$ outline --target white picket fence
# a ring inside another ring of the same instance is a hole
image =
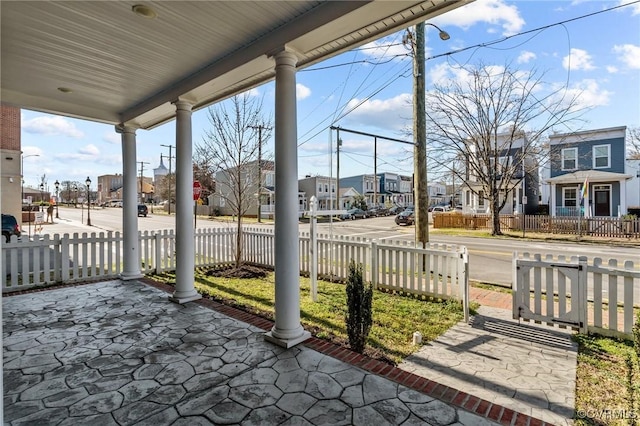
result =
[[[609,260],[605,266],[601,258],[595,258],[590,261],[584,256],[567,257],[524,253],[520,255],[516,252],[513,259],[514,269],[513,292],[513,317],[570,327],[581,331],[628,338],[632,335],[632,329],[635,319],[634,304],[640,297],[640,270],[636,269],[633,261],[625,261],[621,267],[615,259]]]
[[[408,243],[339,236],[317,235],[318,250],[317,273],[320,277],[344,282],[348,276],[348,267],[351,260],[362,264],[365,279],[373,283],[376,288],[439,298],[461,300],[467,313],[468,309],[468,255],[465,247],[431,244],[419,249]],[[10,243],[3,244],[2,281],[2,292],[11,292],[56,283],[68,283],[117,277],[121,271],[122,249],[122,236],[118,233],[100,233],[46,236],[36,241],[18,241],[14,238]],[[195,267],[217,267],[234,263],[236,246],[236,228],[196,229],[195,236]],[[139,232],[141,269],[143,273],[158,273],[175,270],[176,264],[175,234],[172,229],[158,232]],[[244,227],[242,259],[247,263],[272,268],[275,264],[274,234],[272,229]],[[300,274],[309,275],[312,269],[310,264],[311,236],[304,232],[299,237]]]

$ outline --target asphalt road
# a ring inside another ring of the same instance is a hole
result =
[[[627,260],[635,261],[636,269],[640,269],[640,247],[621,247],[613,245],[572,242],[511,240],[490,238],[464,237],[438,234],[431,232],[430,242],[467,246],[470,256],[470,276],[472,280],[511,287],[512,280],[512,261],[514,252],[523,252],[571,256],[587,256],[590,260],[596,257],[602,258],[605,264],[610,259],[617,259],[620,266]],[[414,241],[415,226],[399,226],[395,224],[393,216],[342,222],[324,223],[319,225],[319,232],[329,234],[355,236],[379,239],[389,239]],[[93,227],[86,227],[87,209],[61,207],[59,211],[60,222],[77,228],[79,232],[118,231],[122,231],[122,209],[118,208],[92,209],[90,214]],[[150,211],[148,217],[138,217],[139,231],[152,231],[175,228],[175,217],[156,211]],[[198,216],[196,228],[206,228],[234,225],[227,222]],[[300,224],[300,230],[309,230],[309,224]],[[274,224],[255,224],[255,226],[270,227]]]

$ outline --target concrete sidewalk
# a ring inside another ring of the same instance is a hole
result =
[[[511,294],[476,288],[470,288],[470,298],[482,305],[469,324],[459,323],[434,341],[426,344],[397,367],[403,370],[424,377],[483,399],[556,425],[569,425],[573,423],[577,358],[577,344],[572,340],[570,331],[557,328],[529,323],[520,323],[512,319]]]

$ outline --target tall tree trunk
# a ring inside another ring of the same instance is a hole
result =
[[[494,194],[491,201],[492,206],[491,210],[492,218],[492,236],[498,235],[502,235],[500,224],[499,198],[499,194],[496,190]]]
[[[242,266],[242,233],[243,232],[242,227],[242,216],[238,213],[237,220],[236,246],[235,261],[235,268],[238,269]]]

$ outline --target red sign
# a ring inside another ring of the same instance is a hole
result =
[[[201,190],[201,185],[199,181],[194,181],[193,184],[193,200],[196,201],[200,198]]]

